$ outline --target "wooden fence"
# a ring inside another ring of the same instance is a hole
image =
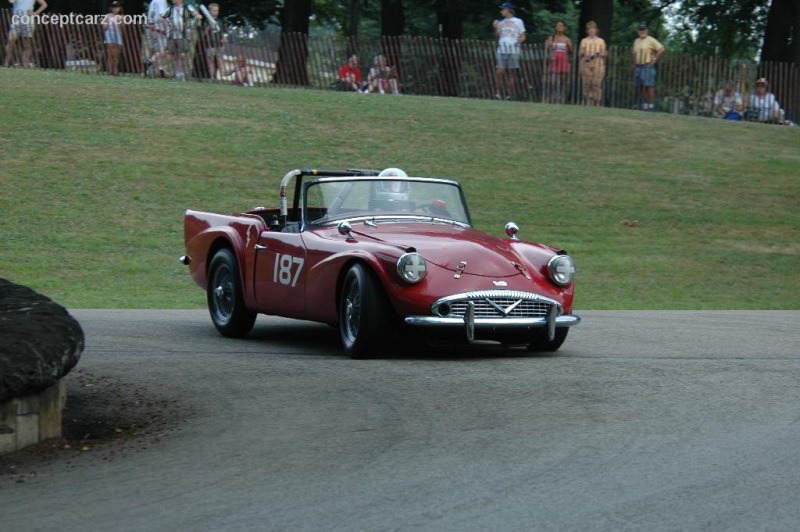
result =
[[[227,79],[237,57],[244,56],[256,86],[295,86],[323,90],[331,89],[338,79],[338,70],[351,52],[358,52],[365,77],[376,54],[382,53],[397,70],[401,91],[406,94],[492,99],[497,92],[494,85],[496,43],[488,41],[462,40],[458,41],[421,37],[385,37],[379,40],[350,41],[338,37],[251,31],[243,28],[229,28],[227,41],[222,49],[223,65],[221,79]],[[741,62],[711,57],[672,54],[668,51],[658,64],[657,111],[712,117],[714,94],[728,81],[733,82],[741,93],[753,94],[755,78],[766,77],[789,120],[800,121],[800,68],[794,64]],[[105,57],[102,30],[99,24],[42,24],[37,26],[33,41],[35,67],[104,74]],[[575,53],[562,91],[547,77],[547,57],[542,43],[523,44],[515,100],[583,104],[581,82]],[[636,108],[640,105],[634,82],[630,48],[613,46],[609,51],[603,96],[604,106],[619,108]],[[168,60],[164,75],[153,69],[145,73],[146,60],[150,52],[146,49],[146,31],[143,25],[124,25],[120,72],[130,75],[170,76]],[[193,48],[192,77],[197,80],[208,80],[208,71],[201,46],[198,42]],[[0,39],[3,59],[12,12],[0,10]],[[23,46],[17,45],[12,63],[20,64]]]

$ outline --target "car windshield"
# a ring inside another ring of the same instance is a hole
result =
[[[435,181],[383,179],[349,181],[345,180],[323,181],[310,184],[306,192],[306,221],[312,224],[325,222],[332,219],[365,216],[402,215],[412,215],[450,220],[468,224],[469,220],[460,189],[456,184]]]

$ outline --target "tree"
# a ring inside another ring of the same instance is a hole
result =
[[[441,37],[445,39],[462,39],[464,27],[464,2],[457,0],[438,0],[436,8],[437,21],[440,28]]]
[[[642,22],[648,23],[649,34],[668,46],[672,50],[664,23],[663,11],[672,0],[664,0],[664,6],[654,4],[651,0],[614,0],[614,9],[610,33],[602,36],[610,46],[619,46],[630,47],[637,36],[638,25]]]
[[[395,68],[395,75],[401,76],[400,67],[401,49],[397,38],[403,34],[405,26],[405,18],[403,0],[381,0],[381,13],[382,53],[387,59],[387,63]]]
[[[586,23],[593,20],[598,26],[599,35],[607,41],[610,41],[614,4],[614,0],[582,0],[581,5],[580,15],[575,43],[579,43],[581,38],[585,37],[585,31]]]
[[[405,18],[403,0],[381,0],[381,31],[383,36],[398,36],[403,35],[405,27]]]
[[[358,44],[359,28],[361,16],[362,0],[351,0],[349,16],[349,22],[347,28],[347,41],[348,39],[347,54],[348,57],[358,52]]]
[[[307,68],[308,52],[308,40],[309,22],[311,11],[311,0],[286,0],[281,15],[281,22],[282,26],[276,71],[273,77],[273,82],[278,84],[305,85],[309,84]]]
[[[463,20],[464,16],[463,3],[457,0],[440,0],[437,4],[437,20],[441,29],[441,53],[439,61],[439,76],[442,94],[449,96],[458,96],[459,90],[459,80],[461,67],[460,42],[463,36]]]
[[[773,0],[769,10],[764,37],[764,41],[760,58],[765,61],[789,62],[800,65],[800,3],[796,0]]]
[[[684,0],[674,6],[673,14],[674,26],[670,43],[673,50],[684,53],[714,56],[730,59],[754,59],[757,55],[760,42],[764,31],[769,0]],[[788,0],[789,4],[795,0]]]

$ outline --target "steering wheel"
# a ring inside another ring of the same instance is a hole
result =
[[[435,216],[452,217],[447,207],[447,203],[442,200],[437,199],[430,202],[422,203],[419,204],[415,207],[419,210]]]

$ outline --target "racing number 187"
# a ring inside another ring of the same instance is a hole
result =
[[[279,282],[284,285],[290,285],[291,287],[295,287],[304,263],[304,259],[301,257],[296,257],[286,254],[276,254],[273,279],[273,282]],[[293,276],[292,274],[292,269],[294,265],[298,265]]]

